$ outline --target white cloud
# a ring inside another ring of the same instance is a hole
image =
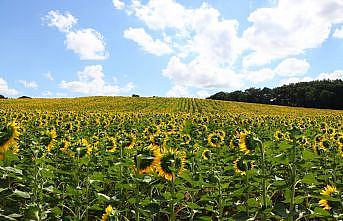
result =
[[[68,12],[66,12],[63,14],[62,14],[57,10],[52,10],[48,12],[48,13],[44,18],[43,16],[43,20],[46,21],[48,26],[58,28],[59,31],[64,32],[68,32],[72,27],[74,25],[77,23],[77,18],[76,18]]]
[[[251,82],[258,83],[264,82],[270,80],[272,80],[275,76],[275,71],[269,68],[263,68],[258,70],[252,71],[243,72],[243,74],[247,80]]]
[[[38,88],[38,84],[34,81],[19,80],[20,85],[21,84],[26,88],[32,89],[36,89]]]
[[[283,76],[294,76],[301,75],[305,74],[308,70],[310,66],[310,65],[306,60],[302,60],[294,58],[289,58],[284,60],[276,67],[275,71],[278,75]]]
[[[130,26],[130,28],[124,31],[124,37],[132,40],[142,47],[142,49],[143,49],[149,53],[159,56],[166,54],[171,54],[172,50],[166,43],[161,41],[160,39],[155,40],[148,34],[146,32],[143,28],[131,28]]]
[[[206,98],[210,96],[211,95],[208,91],[204,90],[200,90],[196,92],[196,97],[201,98]]]
[[[295,77],[289,77],[291,78],[283,79],[281,80],[279,84],[279,86],[291,84],[291,83],[306,82],[313,81],[314,79],[310,77],[301,77],[303,78]]]
[[[333,32],[333,36],[334,38],[343,39],[343,26],[339,27],[341,28],[336,29],[334,33]]]
[[[12,96],[17,95],[19,92],[15,89],[11,88],[10,89],[6,80],[0,77],[0,93],[1,95]]]
[[[295,58],[287,58],[278,64],[275,69],[267,68],[262,68],[257,70],[251,71],[243,71],[242,73],[245,77],[245,79],[247,79],[251,82],[255,83],[259,83],[272,80],[274,77],[279,76],[286,77],[290,77],[290,82],[297,80],[301,78],[293,78],[296,76],[300,76],[305,74],[308,70],[310,66],[308,62],[306,60],[302,60]]]
[[[141,2],[137,0],[132,0],[133,4],[130,6],[130,10],[129,14],[133,13],[137,17],[143,22],[151,29],[156,30],[160,29],[173,28],[182,29],[186,24],[188,18],[187,13],[188,12],[184,7],[184,6],[178,3],[173,0],[151,0],[146,3],[148,4],[141,4]]]
[[[332,25],[343,22],[343,0],[318,1],[308,0],[279,0],[277,6],[272,8],[260,8],[256,10],[249,15],[248,20],[253,24],[243,32],[243,37],[246,41],[248,48],[253,51],[243,59],[243,65],[246,67],[257,65],[265,65],[276,59],[279,59],[304,53],[306,49],[315,48],[319,46],[328,38]]]
[[[151,0],[144,4],[142,2],[134,0],[132,4],[128,6],[129,14],[135,15],[139,19],[151,30],[155,32],[164,41],[158,40],[153,40],[144,29],[129,29],[132,32],[124,32],[124,37],[129,38],[140,44],[147,51],[152,51],[157,55],[163,54],[164,50],[159,50],[160,54],[156,54],[153,46],[148,47],[145,45],[155,45],[151,42],[163,42],[168,45],[166,52],[173,54],[167,65],[161,73],[172,81],[173,87],[168,93],[168,95],[183,94],[185,88],[194,87],[202,89],[206,88],[223,87],[227,87],[236,89],[243,85],[241,77],[234,72],[233,65],[244,48],[244,43],[237,37],[238,23],[236,20],[231,20],[223,19],[219,11],[206,3],[195,9],[187,8],[173,0]],[[132,34],[133,30],[137,33]]]
[[[107,59],[108,55],[108,52],[106,52],[105,43],[101,34],[93,29],[89,28],[87,29],[83,29],[69,32],[66,36],[66,39],[65,43],[67,47],[67,49],[69,49],[80,55],[80,59],[83,60],[102,60]]]
[[[182,86],[201,88],[229,87],[235,89],[242,87],[243,85],[241,77],[231,70],[226,68],[222,68],[213,63],[209,60],[202,60],[201,58],[197,58],[188,63],[183,63],[178,57],[174,56],[169,60],[167,67],[163,71],[163,75],[169,78],[175,85]]]
[[[72,30],[73,25],[77,23],[77,19],[68,12],[65,13],[65,15],[61,14],[57,11],[50,11],[43,19],[47,21],[49,26],[53,26],[57,27],[60,31],[66,34],[65,46],[66,44],[67,49],[71,50],[77,54],[79,54],[81,60],[104,60],[108,58],[109,54],[106,50],[106,44],[102,35],[97,31],[91,28]]]
[[[316,80],[324,80],[322,79],[330,80],[343,79],[343,70],[336,70],[336,71],[329,73],[321,73],[317,76]]]
[[[328,73],[321,73],[316,77],[315,78],[309,77],[305,77],[301,78],[297,77],[292,77],[285,79],[281,80],[279,84],[280,86],[286,84],[301,82],[306,82],[316,80],[330,80],[343,79],[343,70],[335,70],[335,71]]]
[[[215,88],[224,88],[228,90],[241,89],[245,82],[259,83],[272,80],[276,77],[281,76],[294,81],[299,80],[310,80],[305,77],[298,77],[305,75],[311,66],[306,60],[295,58],[299,55],[303,55],[308,49],[319,47],[329,36],[332,26],[343,23],[343,0],[316,1],[310,0],[285,0],[271,1],[270,8],[259,8],[252,12],[247,19],[252,24],[240,35],[238,31],[239,24],[237,20],[224,18],[219,11],[207,3],[203,3],[200,7],[194,8],[186,7],[175,0],[150,0],[144,1],[132,0],[130,5],[125,6],[127,14],[137,17],[147,28],[142,30],[140,35],[146,37],[145,43],[136,35],[130,37],[148,52],[147,47],[143,47],[157,41],[165,43],[172,50],[170,59],[161,74],[169,79],[173,86],[167,95],[182,95],[192,88],[203,90]],[[275,68],[264,66],[272,62],[280,62]],[[151,37],[152,33],[156,40]]]
[[[125,8],[125,3],[119,0],[113,0],[112,2],[114,7],[119,10],[121,10]]]
[[[189,97],[190,95],[187,87],[179,85],[173,85],[171,89],[167,92],[166,96],[169,97]]]
[[[44,74],[44,77],[49,80],[51,81],[55,80],[54,79],[51,72],[49,70],[48,72]]]
[[[84,70],[77,72],[77,80],[68,82],[67,81],[63,81],[59,84],[60,88],[67,89],[73,92],[80,93],[88,95],[116,95],[120,93],[125,93],[131,91],[134,87],[133,83],[129,82],[128,84],[123,87],[116,85],[106,83],[104,78],[105,76],[103,72],[103,67],[100,65],[92,65],[84,67]]]

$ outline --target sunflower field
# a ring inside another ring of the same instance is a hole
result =
[[[9,99],[0,101],[0,220],[231,220],[343,220],[343,111],[309,109],[205,100],[201,99],[102,97],[71,99],[37,99],[19,100]]]

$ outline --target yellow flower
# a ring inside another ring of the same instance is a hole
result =
[[[281,140],[284,136],[284,134],[279,130],[278,130],[274,133],[274,137],[276,141],[277,141]]]
[[[222,137],[220,133],[217,133],[216,132],[209,134],[209,135],[207,139],[208,143],[211,147],[216,147],[216,148],[221,146],[223,143],[224,139],[223,135]]]
[[[208,160],[209,156],[210,158],[211,152],[211,151],[207,149],[205,149],[202,154],[202,159],[207,160]]]
[[[142,148],[142,149],[137,151],[137,153],[134,157],[134,160],[135,166],[138,170],[140,174],[146,173],[152,171],[157,167],[160,162],[161,156],[161,154],[159,150],[159,147],[151,145],[150,146]]]
[[[48,152],[49,152],[53,149],[52,148],[56,143],[57,134],[55,129],[52,129],[49,136],[50,136],[50,141],[47,147]]]
[[[4,137],[0,137],[0,159],[1,161],[4,157],[5,153],[11,145],[16,145],[16,140],[19,136],[18,127],[15,121],[12,121],[14,122],[8,124],[4,129],[5,132],[7,132]]]
[[[107,221],[108,217],[109,217],[113,210],[112,206],[110,205],[109,204],[105,210],[105,212],[102,216],[101,221]]]
[[[249,154],[251,151],[255,149],[255,142],[254,142],[252,134],[250,132],[244,131],[245,132],[241,132],[239,138],[239,147],[242,152],[244,152],[244,154]]]
[[[322,195],[326,196],[330,196],[337,192],[338,192],[335,186],[328,185],[319,193]],[[321,199],[318,203],[319,205],[323,207],[323,209],[328,210],[332,209],[331,208],[329,204],[329,201],[325,199]]]
[[[337,190],[335,186],[327,185],[328,186],[324,187],[324,191],[323,189],[320,194],[323,195],[329,196],[336,192],[337,192]]]
[[[244,159],[239,158],[235,160],[234,163],[235,172],[240,174],[242,175],[246,175],[246,171],[249,170],[253,169],[255,166],[254,161],[242,160]]]
[[[330,210],[331,208],[329,205],[328,201],[324,199],[321,199],[318,204],[323,207],[324,210]]]
[[[159,175],[170,181],[174,179],[175,179],[176,175],[180,175],[183,171],[186,160],[186,158],[185,153],[177,151],[176,149],[164,149],[163,153],[162,151],[161,159],[157,167],[157,171]]]

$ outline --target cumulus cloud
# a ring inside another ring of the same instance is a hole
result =
[[[190,95],[190,94],[187,87],[179,85],[173,85],[171,89],[167,92],[166,96],[169,97],[189,97]]]
[[[19,80],[20,85],[21,84],[26,88],[33,89],[37,89],[38,87],[38,86],[37,82],[33,81]]]
[[[310,64],[305,60],[304,59],[302,60],[294,58],[289,58],[284,60],[276,67],[275,71],[278,75],[283,76],[293,76],[302,75],[306,73],[310,67]]]
[[[319,46],[328,38],[332,25],[343,22],[343,2],[340,0],[320,1],[304,0],[279,0],[277,6],[270,8],[260,8],[251,13],[247,19],[253,24],[243,32],[243,36],[248,48],[253,51],[243,58],[243,63],[245,67],[268,64],[274,60],[296,55],[303,53],[306,49],[315,48]]]
[[[67,49],[69,49],[80,55],[80,59],[83,60],[103,60],[107,58],[108,56],[108,52],[106,52],[105,41],[104,43],[103,37],[100,33],[93,29],[89,28],[87,29],[83,29],[69,32],[66,36],[66,40],[65,43],[67,47]]]
[[[135,1],[127,7],[130,14],[135,16],[160,38],[155,40],[143,29],[133,29],[131,28],[124,32],[124,37],[132,40],[138,43],[144,50],[156,55],[167,54],[172,55],[167,65],[162,71],[163,75],[172,81],[173,86],[167,94],[168,96],[178,94],[184,96],[189,87],[193,87],[202,89],[220,87],[238,88],[243,85],[241,79],[232,68],[239,54],[244,50],[244,45],[237,35],[238,25],[238,21],[235,20],[223,19],[219,11],[208,4],[204,2],[198,9],[187,8],[174,0],[151,0],[144,4],[139,1]],[[157,48],[162,48],[158,50],[153,50]]]
[[[149,53],[159,56],[166,54],[171,54],[172,50],[168,45],[167,43],[163,42],[159,39],[155,40],[148,34],[146,32],[143,28],[131,28],[130,26],[130,28],[124,31],[124,37],[128,39],[132,40],[142,47],[141,48]]]
[[[201,88],[229,87],[235,89],[242,87],[243,83],[241,77],[233,71],[229,69],[220,67],[208,60],[202,60],[201,58],[197,58],[188,63],[183,63],[178,57],[174,56],[169,60],[167,67],[163,71],[163,75],[170,79],[175,85],[183,86]]]
[[[336,70],[336,71],[329,73],[320,73],[316,79],[317,80],[321,80],[325,79],[328,80],[343,79],[343,70]]]
[[[65,14],[59,12],[58,10],[52,10],[48,12],[48,13],[44,18],[43,16],[43,21],[45,21],[46,22],[48,26],[58,28],[59,31],[64,32],[68,32],[72,27],[74,25],[77,23],[77,18],[76,18],[68,12],[63,13]]]
[[[277,76],[285,77],[289,77],[289,81],[293,83],[292,81],[296,81],[302,78],[297,78],[294,76],[300,76],[305,74],[308,70],[310,66],[308,62],[304,59],[302,60],[295,58],[287,58],[279,63],[274,69],[268,68],[262,68],[252,71],[243,71],[242,73],[245,77],[247,79],[251,82],[255,83],[259,83],[272,80],[273,79]]]
[[[116,95],[120,93],[126,93],[132,90],[134,87],[133,83],[130,82],[123,87],[116,85],[106,83],[105,78],[103,71],[103,67],[100,65],[91,65],[86,67],[81,71],[77,72],[77,80],[73,81],[63,81],[59,84],[60,88],[67,89],[73,92],[89,95]]]
[[[291,83],[306,82],[313,81],[314,79],[310,77],[301,77],[303,78],[297,77],[291,77],[289,78],[283,79],[279,82],[279,86],[291,84]]]
[[[19,93],[16,89],[12,88],[9,88],[8,84],[6,80],[0,77],[0,93],[1,95],[12,96],[17,95]]]
[[[298,77],[292,77],[285,79],[281,80],[279,84],[280,85],[288,84],[293,83],[302,82],[306,82],[316,80],[330,80],[343,79],[343,70],[334,70],[336,71],[325,73],[326,72],[321,73],[316,77],[315,78],[309,77],[308,76],[300,78]]]
[[[292,81],[307,79],[305,76],[311,65],[304,59],[295,58],[303,55],[308,49],[317,48],[328,38],[333,26],[343,23],[343,0],[314,1],[310,0],[286,0],[272,1],[269,8],[259,8],[251,12],[247,19],[251,24],[239,34],[239,21],[232,19],[225,19],[218,10],[207,3],[203,3],[200,7],[192,8],[183,5],[174,0],[150,0],[144,1],[132,0],[130,4],[125,4],[125,10],[128,15],[134,16],[144,24],[144,28],[130,28],[124,32],[124,37],[134,41],[147,52],[157,55],[155,42],[162,42],[169,47],[168,53],[161,53],[171,55],[166,66],[161,73],[170,80],[173,86],[166,94],[183,96],[189,89],[206,90],[214,88],[224,88],[228,90],[241,89],[248,82],[259,83],[272,80],[279,76]],[[340,28],[335,31],[334,37],[339,37]],[[267,65],[278,63],[275,68]]]
[[[334,38],[343,39],[343,26],[339,27],[341,28],[336,29],[334,33],[333,32],[333,36]]]
[[[50,11],[43,19],[48,22],[48,26],[57,27],[60,31],[65,33],[66,37],[65,44],[68,49],[79,55],[81,60],[104,60],[108,58],[109,54],[106,50],[106,44],[102,35],[97,31],[91,28],[79,29],[73,29],[73,26],[77,23],[77,19],[68,12],[62,14],[56,10],[54,11]]]
[[[125,3],[119,0],[113,0],[112,2],[114,7],[119,10],[121,10],[125,8]]]

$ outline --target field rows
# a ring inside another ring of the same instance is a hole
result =
[[[0,220],[249,220],[343,220],[343,136],[342,132],[343,112],[337,111],[295,108],[194,99],[158,98],[92,97],[73,99],[56,99],[6,100],[0,102]]]

